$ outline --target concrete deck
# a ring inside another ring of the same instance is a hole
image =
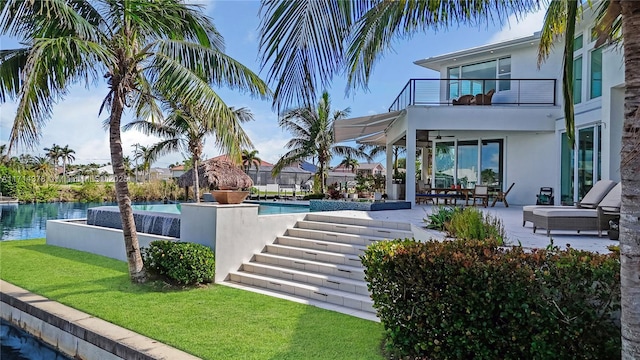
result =
[[[522,226],[522,206],[511,206],[507,208],[499,204],[494,207],[476,207],[482,211],[501,218],[507,234],[507,244],[515,245],[519,243],[526,248],[545,248],[550,242],[550,238],[546,236],[546,230],[540,228],[534,235],[531,223],[527,223],[525,227]],[[413,209],[407,210],[377,211],[373,212],[355,211],[336,211],[332,213],[338,216],[360,217],[369,219],[408,222],[412,224],[414,229],[421,229],[427,238],[444,239],[444,234],[436,231],[425,229],[426,224],[423,220],[430,214],[436,206],[430,205],[415,205]],[[610,240],[604,232],[602,237],[598,237],[597,231],[581,231],[578,235],[577,231],[565,231],[555,230],[550,234],[554,244],[563,248],[568,244],[573,248],[601,253],[609,253],[607,247],[611,245],[619,245],[618,241]]]

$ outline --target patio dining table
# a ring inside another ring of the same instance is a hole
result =
[[[457,199],[465,198],[465,206],[469,206],[468,201],[471,195],[472,196],[474,192],[474,188],[454,188],[456,189],[448,188],[432,188],[425,193],[416,193],[416,199],[430,199],[434,200],[435,204],[439,204],[439,199],[443,199],[445,205],[451,203],[455,206]]]

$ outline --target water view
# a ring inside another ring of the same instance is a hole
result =
[[[100,203],[59,202],[55,203],[17,204],[0,204],[0,240],[19,240],[37,238],[44,238],[46,234],[46,220],[87,218],[87,209],[94,207],[109,205],[116,206],[116,203]],[[267,204],[261,203],[259,209],[259,215],[305,212],[309,212],[309,207],[302,205],[271,203]],[[154,211],[172,213],[180,213],[180,204],[145,203],[133,205],[134,209],[139,210]]]

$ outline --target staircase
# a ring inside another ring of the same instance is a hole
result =
[[[261,253],[257,253],[237,271],[231,272],[226,285],[301,302],[371,320],[377,320],[364,278],[364,270],[359,257],[369,244],[386,239],[413,237],[409,223],[403,223],[334,216],[316,213],[309,213],[304,220],[299,221],[282,236],[278,236],[272,244],[267,244]]]

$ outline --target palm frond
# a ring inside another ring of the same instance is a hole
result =
[[[544,63],[551,53],[553,49],[553,46],[559,36],[566,36],[568,9],[568,2],[573,2],[570,0],[555,0],[550,3],[545,15],[543,26],[541,32],[538,50],[538,58],[537,63],[539,68]],[[571,54],[571,58],[573,58],[573,54]]]
[[[574,141],[574,124],[573,79],[573,61],[575,28],[576,22],[574,21],[568,21],[566,26],[563,62],[563,85],[562,89],[564,102],[565,128],[569,144],[573,147]],[[567,5],[567,15],[569,19],[576,19],[578,8],[578,3],[575,1],[569,1]]]
[[[207,80],[211,84],[219,86],[225,86],[234,89],[247,92],[254,96],[266,99],[271,97],[271,92],[266,84],[260,78],[260,77],[248,68],[227,55],[215,49],[207,48],[200,45],[179,40],[163,40],[157,43],[157,54],[174,60],[180,63],[183,67],[192,71],[200,77]]]
[[[17,97],[20,91],[21,79],[21,72],[26,66],[28,55],[28,48],[21,48],[23,49],[4,50],[0,50],[0,102],[4,102],[8,100]]]
[[[619,0],[605,0],[598,5],[595,30],[597,38],[595,45],[596,48],[608,43],[620,44],[622,40],[622,24],[621,17],[622,9]]]

